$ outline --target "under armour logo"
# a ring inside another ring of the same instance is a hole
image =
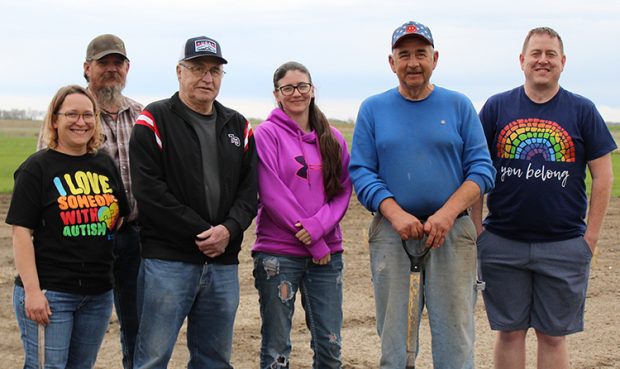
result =
[[[228,134],[228,136],[230,139],[232,144],[234,144],[238,147],[240,147],[241,146],[240,139],[235,135],[231,133],[232,134]]]
[[[296,175],[302,178],[307,179],[307,175],[308,165],[307,165],[304,157],[302,156],[298,156],[294,158],[298,163],[302,165],[298,170],[296,173]]]

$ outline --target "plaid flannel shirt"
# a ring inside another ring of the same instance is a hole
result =
[[[129,155],[129,141],[132,129],[138,117],[143,109],[143,105],[129,98],[124,97],[115,122],[112,115],[102,110],[100,113],[100,117],[102,125],[102,130],[106,138],[101,150],[109,154],[117,165],[119,170],[131,211],[125,221],[132,221],[137,219],[137,208],[136,201],[131,190],[131,185]]]

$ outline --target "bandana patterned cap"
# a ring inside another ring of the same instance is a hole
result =
[[[421,37],[428,41],[434,48],[434,43],[432,35],[430,29],[424,25],[420,23],[414,21],[410,21],[405,23],[399,27],[393,32],[392,39],[392,49],[394,49],[397,43],[404,37],[412,35],[416,35]]]

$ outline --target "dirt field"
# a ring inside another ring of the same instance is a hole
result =
[[[620,246],[617,241],[620,230],[620,199],[613,199],[593,265],[586,309],[586,331],[570,337],[571,368],[589,369],[598,368],[620,368],[620,337],[617,332],[619,320],[618,305],[620,301]],[[351,206],[343,224],[345,236],[345,295],[344,302],[345,320],[342,335],[344,369],[376,368],[378,363],[379,341],[375,329],[373,293],[370,278],[366,230],[371,216],[352,198]],[[233,364],[240,369],[257,368],[260,339],[260,322],[256,291],[253,286],[249,248],[253,237],[253,228],[247,232],[240,265],[241,301],[236,321],[233,358]],[[0,201],[0,324],[1,333],[0,344],[1,369],[21,368],[23,357],[22,348],[11,302],[14,271],[9,227],[4,223],[9,197],[2,194]],[[293,353],[291,359],[291,368],[309,369],[311,365],[311,352],[308,345],[309,337],[302,318],[303,312],[298,299],[293,336]],[[494,335],[489,329],[480,296],[476,315],[477,325],[476,360],[478,368],[492,368],[492,350]],[[102,369],[121,369],[118,323],[113,315],[105,341],[99,355],[96,367]],[[423,323],[421,354],[418,359],[418,368],[431,368],[430,339],[426,319]],[[188,354],[185,345],[185,331],[182,330],[169,368],[185,368]],[[528,337],[528,368],[535,368],[535,342],[531,331]]]

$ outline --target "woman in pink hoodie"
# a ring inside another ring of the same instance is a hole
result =
[[[256,224],[257,239],[253,247],[255,285],[259,293],[260,310],[262,318],[260,368],[287,368],[291,348],[290,333],[296,293],[300,290],[307,324],[312,336],[311,345],[314,352],[314,368],[341,368],[340,354],[341,348],[343,259],[342,235],[339,224],[348,207],[352,189],[348,173],[349,156],[346,143],[340,132],[330,126],[324,115],[315,104],[314,88],[309,71],[299,62],[287,62],[274,72],[274,95],[278,106],[256,130],[255,135],[258,157],[259,210]]]

